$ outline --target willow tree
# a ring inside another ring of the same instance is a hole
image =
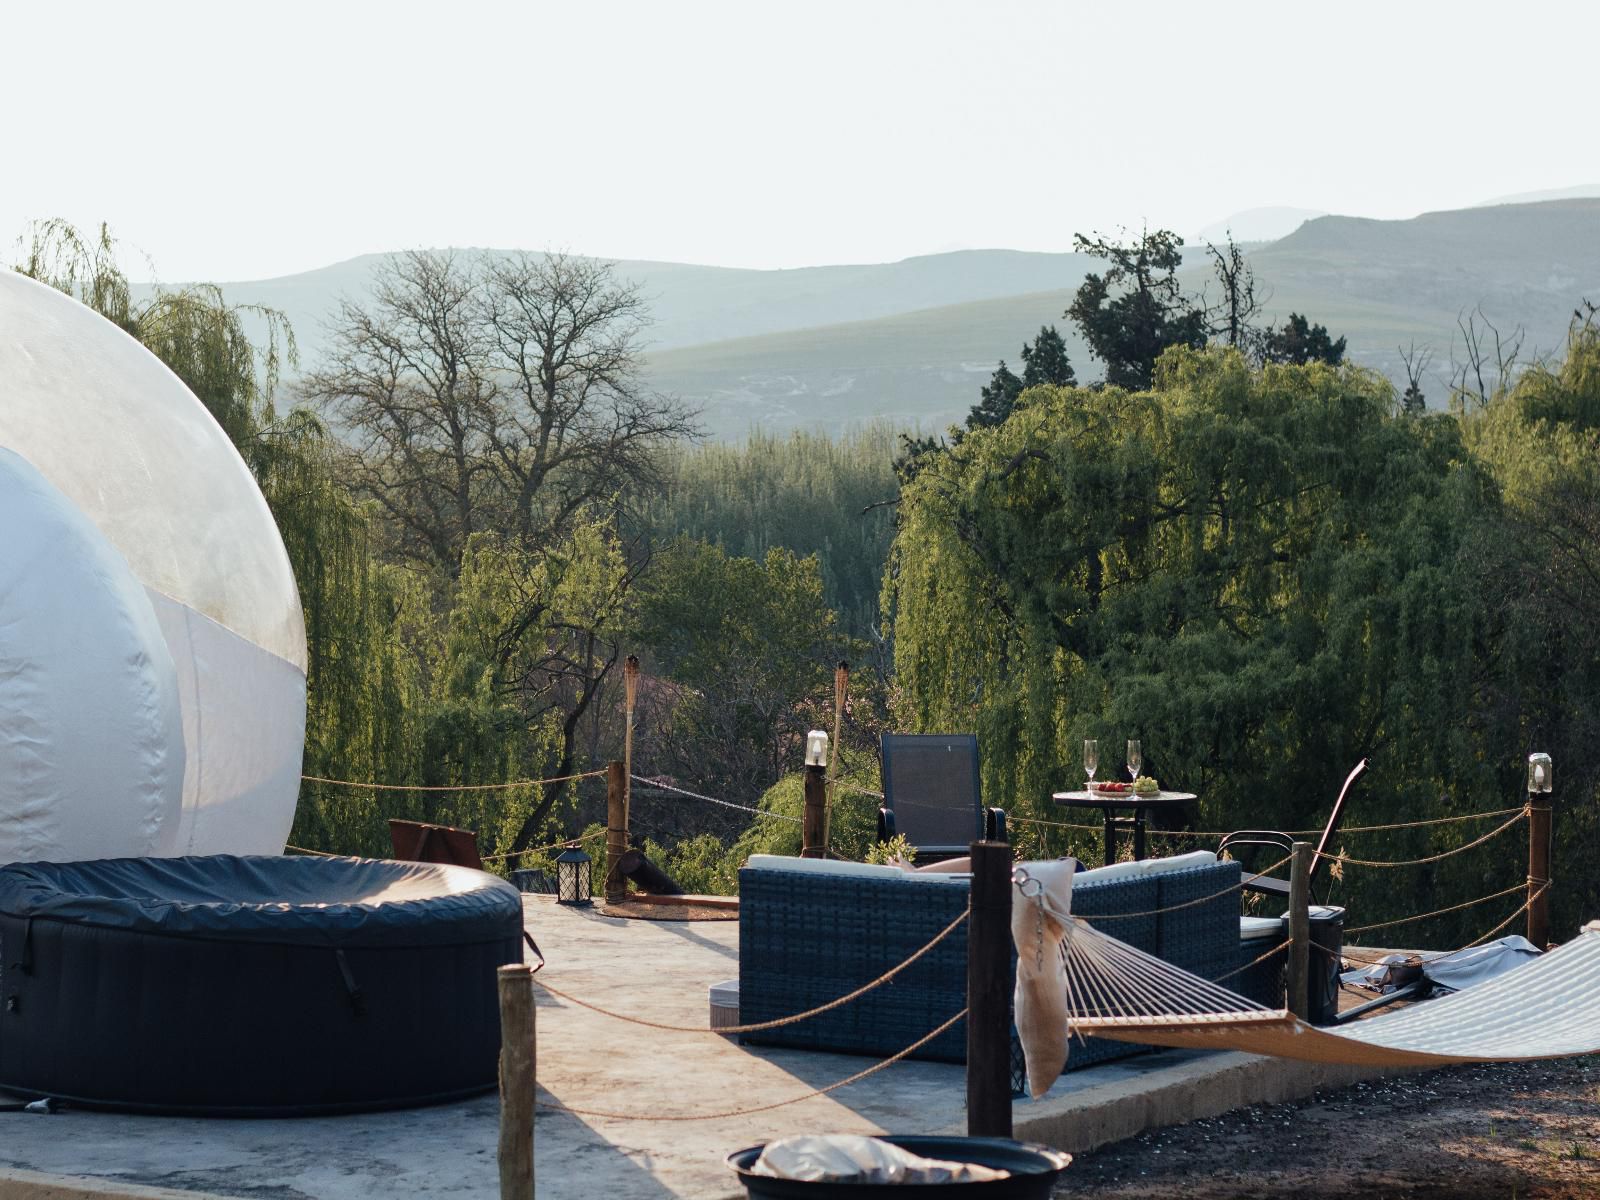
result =
[[[306,622],[308,665],[306,774],[361,779],[415,779],[420,745],[419,682],[414,664],[398,643],[399,615],[407,606],[406,581],[373,559],[366,519],[338,477],[338,447],[319,418],[303,407],[281,411],[273,404],[281,371],[296,359],[292,329],[279,311],[231,304],[215,285],[197,285],[174,290],[156,287],[141,299],[118,264],[116,243],[105,226],[90,239],[63,221],[38,222],[27,235],[16,269],[80,300],[139,340],[177,375],[212,413],[256,478],[275,518],[297,580]],[[296,841],[372,851],[382,849],[375,797],[307,787],[296,815]]]
[[[665,543],[680,535],[711,543],[734,555],[761,561],[775,548],[802,556],[817,555],[827,604],[838,612],[841,625],[852,637],[869,638],[878,626],[878,593],[893,526],[893,509],[884,502],[896,491],[892,462],[895,435],[887,425],[872,425],[839,439],[800,429],[780,436],[756,431],[742,444],[710,444],[676,448],[662,458],[663,487],[646,508],[646,526],[654,542]]]
[[[540,777],[562,780],[579,771],[580,735],[621,659],[630,592],[639,568],[626,557],[609,519],[581,513],[563,535],[534,548],[499,533],[476,533],[468,541],[448,623],[436,695],[438,705],[429,729],[429,763],[446,765],[454,777],[473,775],[482,780]],[[549,786],[508,792],[473,815],[473,825],[509,851],[523,852],[543,833],[562,799],[573,790],[559,782]]]
[[[1153,391],[1039,389],[1026,393],[1005,425],[975,432],[906,488],[884,596],[893,619],[902,722],[909,728],[978,730],[988,798],[1027,816],[1052,816],[1047,795],[1082,779],[1081,739],[1142,738],[1147,772],[1202,794],[1201,826],[1304,828],[1321,822],[1343,776],[1359,757],[1373,758],[1374,781],[1351,820],[1499,807],[1507,781],[1485,757],[1474,706],[1486,683],[1476,649],[1487,627],[1462,548],[1497,506],[1495,488],[1467,456],[1452,418],[1396,419],[1390,385],[1364,372],[1322,366],[1253,368],[1236,351],[1168,352]]]
[[[1591,309],[1577,313],[1563,358],[1531,367],[1510,386],[1462,415],[1467,443],[1494,473],[1505,497],[1506,521],[1480,544],[1475,571],[1488,609],[1496,614],[1498,635],[1493,643],[1494,685],[1485,708],[1520,749],[1549,751],[1558,767],[1552,919],[1559,937],[1592,916],[1600,902],[1600,680],[1600,332]]]
[[[681,536],[659,551],[640,590],[637,632],[658,682],[646,699],[636,750],[662,774],[695,781],[692,785],[723,795],[746,796],[762,793],[788,770],[798,770],[807,730],[827,720],[814,707],[847,643],[836,631],[836,617],[825,601],[821,566],[816,556],[802,557],[787,549],[772,546],[762,558],[728,555],[721,547]]]

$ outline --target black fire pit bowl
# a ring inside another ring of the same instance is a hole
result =
[[[1008,1178],[974,1183],[919,1184],[847,1183],[788,1180],[753,1174],[749,1170],[759,1158],[765,1144],[736,1151],[726,1160],[739,1176],[752,1200],[853,1200],[897,1194],[917,1199],[949,1196],[989,1200],[1049,1200],[1054,1184],[1072,1160],[1070,1155],[1042,1145],[995,1138],[883,1135],[881,1139],[922,1157],[977,1164],[1011,1172]]]

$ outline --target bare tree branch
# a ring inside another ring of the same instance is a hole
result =
[[[468,536],[493,528],[528,546],[556,537],[584,508],[657,483],[657,454],[668,442],[698,433],[692,411],[642,386],[639,338],[649,319],[636,287],[616,280],[608,263],[560,254],[462,258],[448,252],[416,251],[392,258],[379,268],[370,304],[343,303],[335,325],[331,361],[306,381],[305,394],[334,413],[356,438],[356,486],[380,505],[400,554],[456,576]]]

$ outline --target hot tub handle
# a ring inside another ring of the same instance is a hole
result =
[[[24,922],[24,929],[19,960],[12,964],[13,969],[20,970],[23,974],[32,976],[33,972],[33,916],[28,916]]]
[[[526,943],[533,953],[538,959],[538,964],[533,969],[532,973],[536,973],[546,964],[546,960],[531,933],[524,929],[523,933],[523,937]]]
[[[358,985],[343,949],[335,948],[335,956],[355,1017],[365,1017],[366,1007],[363,995]]]

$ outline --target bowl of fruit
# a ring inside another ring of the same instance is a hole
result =
[[[1091,781],[1088,785],[1088,789],[1093,795],[1114,798],[1132,796],[1135,784],[1113,780],[1107,781]]]
[[[1156,779],[1148,776],[1139,776],[1133,781],[1132,788],[1135,795],[1142,797],[1158,796],[1161,790]]]

